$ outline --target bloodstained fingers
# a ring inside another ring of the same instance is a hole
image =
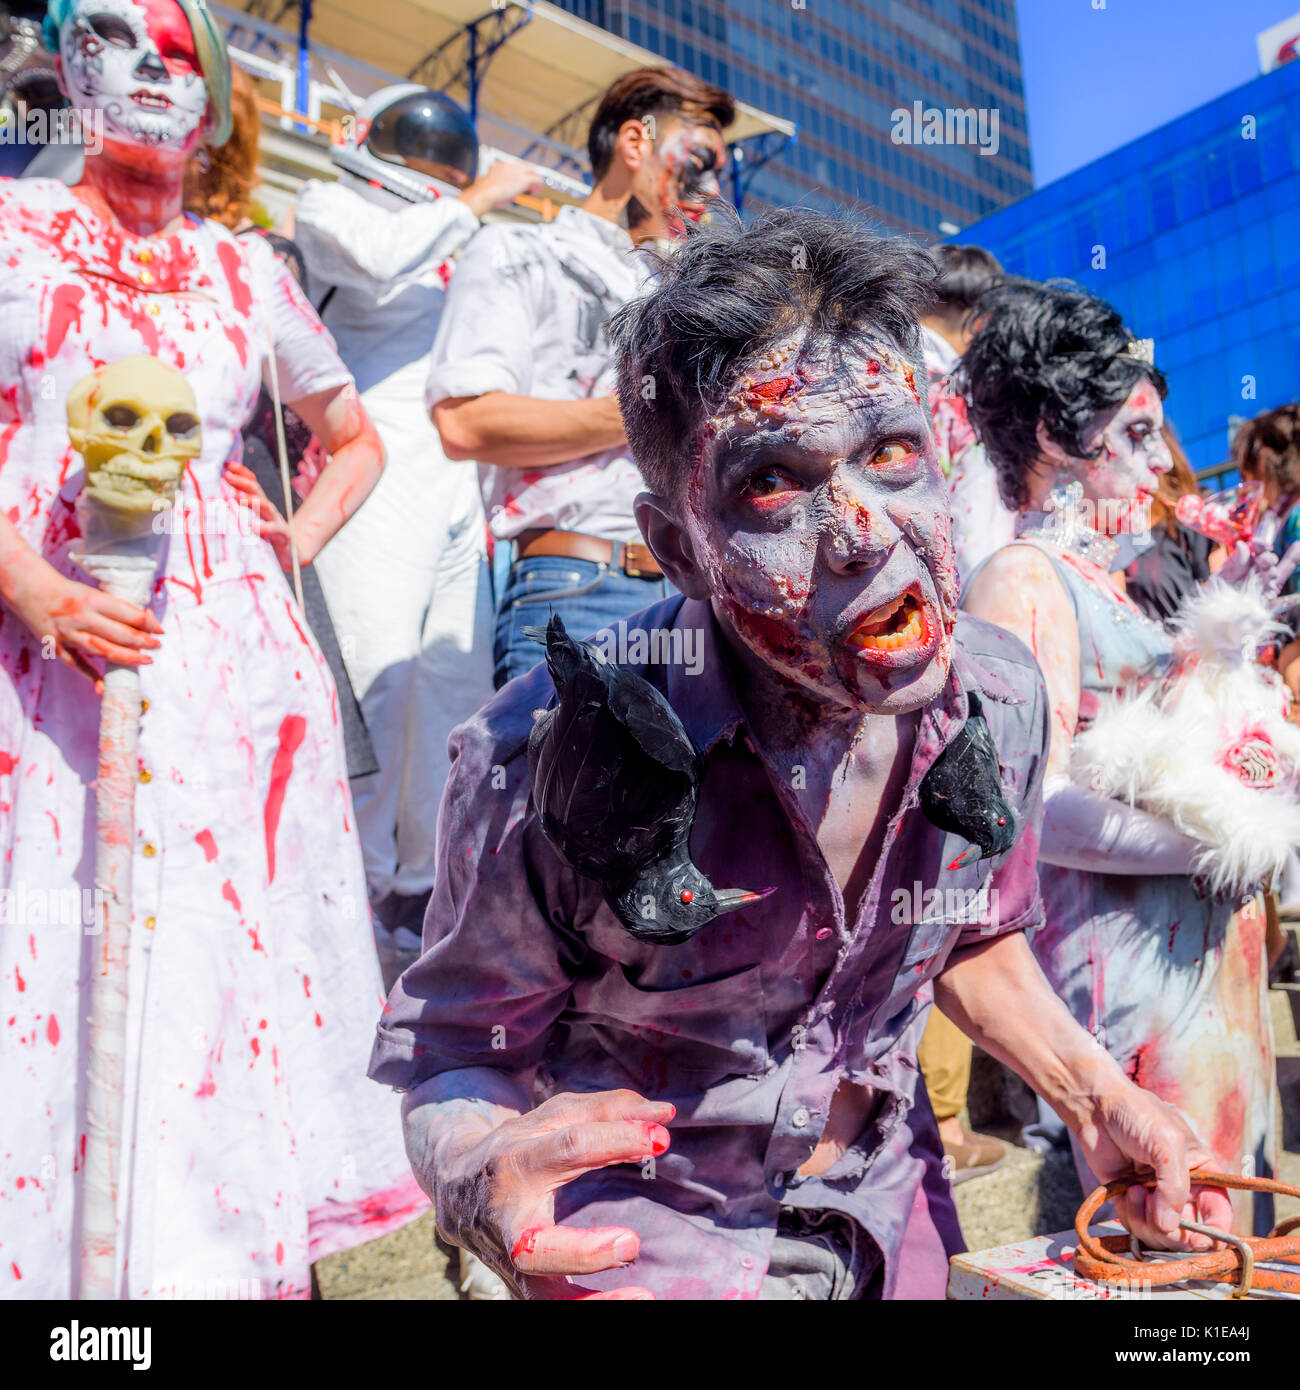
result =
[[[120,647],[148,650],[156,649],[162,645],[157,636],[137,626],[110,616],[106,612],[90,610],[81,619],[80,630],[89,642],[91,638],[97,638]]]
[[[60,643],[56,645],[56,652],[60,660],[89,679],[95,687],[97,693],[102,693],[102,675],[82,654],[75,649]]]
[[[537,1175],[551,1190],[591,1170],[620,1163],[641,1161],[662,1154],[669,1147],[670,1135],[662,1125],[644,1121],[595,1122],[588,1121],[570,1125],[540,1136],[529,1145],[521,1170]]]
[[[81,635],[82,644],[95,653],[119,665],[140,666],[152,664],[152,658],[143,652],[123,646],[105,639],[94,633],[89,632]]]
[[[150,610],[141,608],[125,600],[101,592],[97,605],[98,612],[105,617],[139,630],[159,634],[163,631],[161,624]]]
[[[531,1116],[545,1129],[553,1129],[583,1120],[598,1121],[638,1120],[667,1125],[674,1117],[677,1109],[671,1103],[648,1100],[634,1091],[622,1089],[592,1093],[563,1093],[550,1098],[532,1112]]]
[[[1153,1249],[1202,1251],[1211,1248],[1212,1242],[1209,1238],[1190,1232],[1176,1231],[1169,1234],[1156,1223],[1157,1200],[1152,1190],[1134,1186],[1115,1198],[1115,1206],[1123,1223],[1143,1246]]]
[[[633,1261],[639,1252],[639,1238],[635,1232],[625,1227],[580,1228],[550,1224],[540,1224],[525,1229],[515,1240],[510,1256],[514,1268],[521,1274],[559,1276],[590,1274],[621,1267]]]

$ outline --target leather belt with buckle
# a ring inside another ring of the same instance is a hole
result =
[[[662,579],[663,573],[649,548],[642,542],[620,543],[580,533],[551,529],[533,529],[522,532],[516,539],[517,555],[519,559],[547,556],[580,559],[620,569],[627,577],[651,580]]]

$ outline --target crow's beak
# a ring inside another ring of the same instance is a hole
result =
[[[717,902],[719,915],[765,898],[776,891],[775,887],[769,887],[758,891],[740,890],[715,890],[715,897]]]

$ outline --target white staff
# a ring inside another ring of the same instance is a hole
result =
[[[90,979],[85,1156],[83,1168],[80,1295],[84,1300],[117,1298],[119,1202],[124,1170],[123,1115],[131,933],[136,753],[142,705],[139,667],[108,662],[103,683],[97,771],[97,828],[94,879],[97,918]],[[109,593],[143,608],[148,603],[162,546],[155,518],[171,506],[185,463],[200,452],[201,434],[193,394],[181,374],[148,356],[136,356],[97,370],[74,387],[67,404],[70,439],[85,461],[85,483],[77,507],[84,547],[71,557]]]

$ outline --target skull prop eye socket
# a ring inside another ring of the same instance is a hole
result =
[[[116,429],[123,430],[129,430],[139,423],[140,416],[132,407],[122,404],[114,404],[109,406],[102,412],[105,419],[109,425]]]
[[[85,491],[88,497],[119,512],[147,512],[172,500],[188,461],[197,457],[202,449],[201,421],[193,393],[184,377],[173,368],[149,356],[139,355],[102,367],[78,383],[68,397],[67,410],[70,441],[85,463]]]
[[[196,433],[199,429],[199,421],[196,416],[183,412],[178,412],[168,416],[165,422],[165,428],[170,435],[179,438],[186,438]]]

